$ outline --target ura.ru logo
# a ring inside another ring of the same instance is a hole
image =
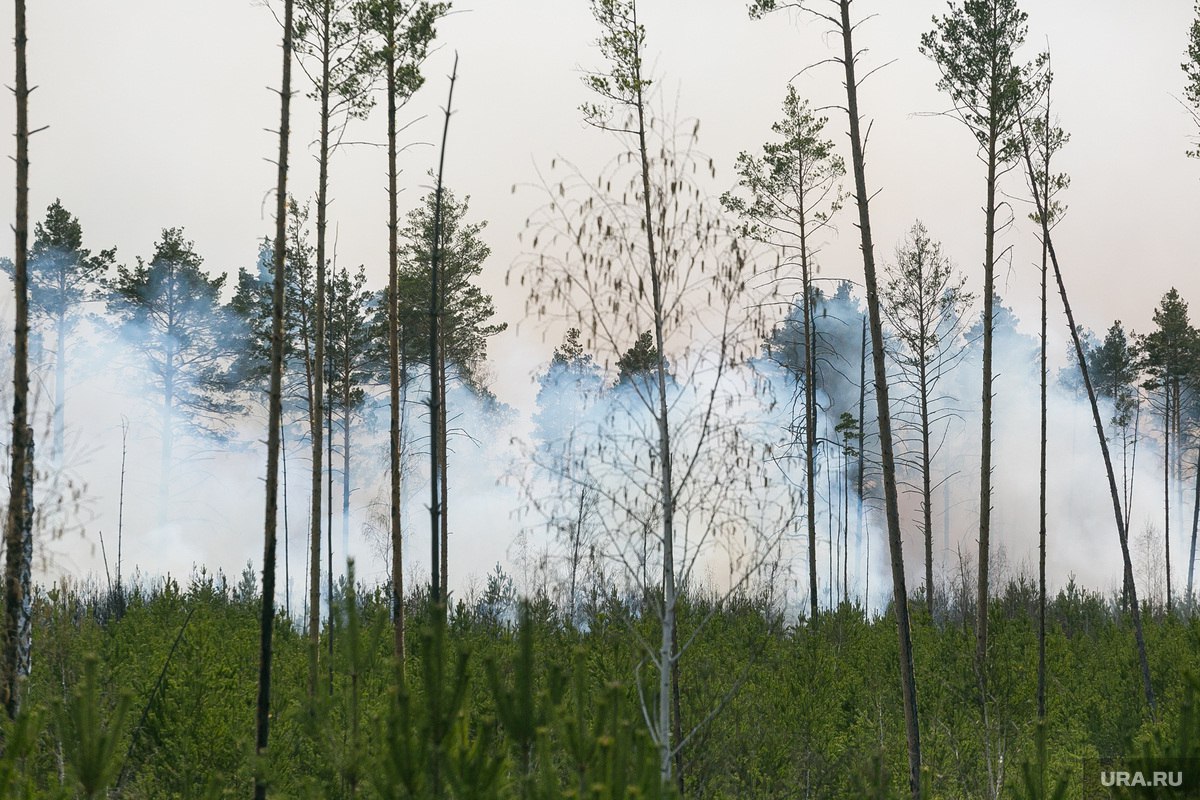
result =
[[[1101,784],[1106,787],[1180,787],[1183,783],[1183,773],[1179,771],[1158,771],[1147,773],[1136,771],[1103,771],[1100,776]]]

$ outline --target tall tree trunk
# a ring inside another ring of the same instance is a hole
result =
[[[33,493],[35,478],[35,456],[34,435],[32,426],[27,426],[26,431],[27,452],[24,466],[25,474],[24,508],[21,523],[21,562],[19,580],[21,587],[21,602],[18,629],[18,650],[17,667],[19,675],[26,677],[30,674],[32,643],[32,596],[33,522],[34,510]]]
[[[815,464],[816,436],[815,364],[815,326],[812,317],[812,290],[811,269],[807,244],[807,211],[803,192],[799,192],[797,209],[800,226],[800,258],[802,289],[801,311],[804,345],[803,361],[805,440],[806,521],[808,537],[808,552],[810,607],[810,618],[815,620],[819,613],[817,575]],[[797,171],[803,173],[803,162],[797,165]]]
[[[1191,540],[1189,551],[1187,586],[1187,608],[1190,615],[1194,607],[1194,570],[1196,558],[1197,540],[1197,535],[1200,530],[1200,449],[1198,449],[1195,473],[1195,486]]]
[[[447,576],[445,546],[448,532],[444,522],[445,482],[445,466],[444,451],[446,438],[444,336],[440,329],[444,312],[443,290],[440,284],[444,162],[458,62],[456,55],[450,82],[447,104],[445,108],[443,130],[437,178],[430,264],[430,332],[429,345],[430,367],[430,412],[431,434],[430,442],[431,474],[431,562],[432,598],[435,605],[444,602],[448,588],[444,583]]]
[[[343,397],[344,406],[343,427],[342,470],[343,474],[342,487],[342,527],[343,551],[348,554],[349,550],[350,516],[350,459],[351,437],[351,420],[350,395],[348,387]],[[345,386],[349,387],[348,380]]]
[[[1166,564],[1167,591],[1166,602],[1168,613],[1170,609],[1170,496],[1171,470],[1171,437],[1172,433],[1171,394],[1170,387],[1164,384],[1164,459],[1163,463],[1164,477],[1164,488],[1163,492],[1164,506],[1164,541]]]
[[[1048,251],[1071,334],[1076,357],[1084,382],[1106,470],[1122,554],[1125,584],[1128,590],[1133,625],[1145,698],[1152,718],[1156,717],[1156,706],[1131,560],[1125,517],[1122,512],[1120,495],[1097,401],[1079,334],[1070,304],[1046,217],[1046,204],[1040,190],[1030,154],[1029,145],[1022,118],[1018,117],[1026,167],[1033,193],[1037,213],[1041,220],[1043,238]]]
[[[856,51],[853,45],[849,8],[852,0],[836,0],[840,13],[840,28],[843,44],[842,62],[844,66],[853,168],[864,269],[864,278],[871,336],[881,460],[893,585],[893,607],[897,624],[900,668],[909,764],[909,789],[914,800],[920,800],[920,741],[917,710],[917,698],[902,546],[885,355],[883,344],[881,312],[877,285],[867,186],[865,178],[865,160],[858,105],[855,65]]]
[[[325,293],[325,278],[330,109],[331,31],[331,1],[325,0],[322,6],[321,33],[321,77],[318,91],[320,107],[319,130],[316,253],[314,325],[314,346],[312,370],[313,383],[310,434],[312,449],[310,537],[312,541],[311,554],[309,628],[308,632],[310,652],[308,695],[311,703],[316,691],[320,622],[321,537],[322,530],[324,405]]]
[[[664,788],[671,783],[673,765],[672,724],[672,710],[676,657],[675,649],[676,597],[674,562],[674,495],[669,407],[666,395],[665,319],[664,290],[656,246],[655,228],[651,202],[650,169],[646,136],[646,127],[640,57],[634,61],[634,84],[636,88],[636,117],[643,197],[644,226],[647,240],[647,252],[651,283],[656,353],[655,375],[658,398],[657,424],[659,457],[661,462],[662,543],[663,549],[662,579],[663,605],[661,646],[658,659],[659,681],[658,716],[656,735],[660,756],[660,777]],[[637,25],[635,3],[633,25]]]
[[[922,515],[925,543],[925,566],[926,600],[927,611],[932,618],[934,608],[932,531],[932,494],[931,471],[932,452],[930,437],[929,388],[927,372],[927,357],[923,337],[919,355],[919,375],[918,382],[920,408],[922,492]]]
[[[867,320],[864,316],[862,323],[860,362],[859,401],[858,405],[859,417],[859,437],[858,460],[856,526],[856,555],[863,552],[864,514],[865,456],[865,417],[867,342]],[[869,608],[869,601],[864,587],[864,609]],[[869,577],[863,585],[869,587]]]
[[[448,435],[446,342],[449,333],[444,318],[444,298],[439,298],[439,311],[443,318],[442,330],[440,335],[437,378],[439,386],[438,391],[440,420],[438,444],[441,450],[439,465],[441,471],[439,485],[441,500],[440,527],[440,582],[444,597],[448,596],[448,539],[449,535],[448,516]]]
[[[997,135],[994,121],[989,132],[988,147],[985,222],[984,300],[983,321],[981,417],[981,442],[976,637],[975,666],[981,707],[986,705],[987,687],[986,661],[988,628],[989,570],[991,515],[993,356],[994,292],[994,261],[997,167]]]
[[[256,713],[256,752],[259,759],[266,759],[269,735],[271,687],[272,640],[275,614],[275,575],[278,478],[282,405],[281,390],[283,369],[286,229],[288,152],[293,20],[293,1],[285,0],[281,100],[281,117],[279,136],[273,298],[265,511],[263,579],[260,626],[260,656]],[[254,800],[266,800],[267,784],[261,765],[256,771]]]
[[[397,63],[394,8],[390,3],[387,7],[387,45],[386,70],[389,232],[388,253],[389,294],[388,315],[389,401],[390,412],[389,433],[391,571],[392,595],[393,648],[398,674],[402,676],[405,656],[405,631],[400,477],[401,473],[399,332],[398,240],[397,127],[396,93],[397,89]]]
[[[1039,366],[1040,394],[1039,410],[1040,424],[1039,453],[1039,510],[1038,643],[1037,703],[1039,720],[1044,722],[1046,713],[1046,593],[1047,519],[1047,445],[1048,423],[1047,395],[1048,383],[1047,362],[1048,302],[1048,246],[1043,240],[1042,247],[1040,316],[1040,343]],[[1047,103],[1046,118],[1047,154],[1046,171],[1049,176],[1049,146],[1050,128],[1049,107]],[[1045,765],[1039,770],[1043,783],[1040,789],[1044,791]]]

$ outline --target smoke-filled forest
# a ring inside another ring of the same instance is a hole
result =
[[[10,128],[13,249],[0,248],[4,430],[3,627],[0,669],[0,797],[27,798],[998,798],[1200,797],[1200,585],[1200,330],[1190,322],[1200,129],[1200,8],[967,0],[883,4],[877,0],[554,0],[464,7],[459,0],[223,0],[198,10],[148,1],[96,10],[55,0],[13,0]]]

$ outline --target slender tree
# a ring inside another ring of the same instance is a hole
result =
[[[375,368],[371,321],[375,308],[376,294],[366,288],[365,269],[361,266],[353,273],[343,268],[332,277],[330,297],[327,307],[328,358],[331,368],[328,407],[337,412],[341,436],[342,540],[343,551],[349,553],[350,513],[350,500],[352,489],[351,462],[352,431],[356,418],[361,420],[367,385],[370,381]]]
[[[1172,608],[1172,574],[1170,552],[1171,533],[1170,520],[1170,491],[1173,481],[1178,483],[1181,478],[1181,428],[1182,412],[1189,381],[1200,347],[1200,338],[1188,319],[1188,305],[1173,286],[1163,297],[1153,317],[1156,328],[1142,338],[1143,369],[1149,375],[1144,388],[1158,393],[1163,422],[1164,508],[1164,543],[1168,613]]]
[[[1023,117],[1018,117],[1020,144],[1037,216],[1048,252],[1071,335],[1076,358],[1089,402],[1107,475],[1124,568],[1124,583],[1129,595],[1131,620],[1133,624],[1144,694],[1151,717],[1156,717],[1156,705],[1130,554],[1126,518],[1122,511],[1120,494],[1095,391],[1091,378],[1079,328],[1076,324],[1066,291],[1065,284],[1051,235],[1046,188],[1039,180],[1040,173],[1033,164],[1030,141]]]
[[[816,536],[817,362],[814,315],[814,282],[820,238],[843,201],[841,183],[846,167],[823,132],[828,119],[815,114],[790,84],[783,105],[783,118],[771,127],[780,140],[764,144],[761,157],[741,152],[736,165],[741,191],[724,194],[721,202],[743,220],[742,234],[773,246],[778,256],[774,276],[799,270],[800,285],[799,300],[795,303],[801,314],[803,350],[802,372],[796,376],[804,392],[803,416],[805,492],[808,551],[810,615],[815,618],[818,612]]]
[[[14,37],[16,61],[14,94],[16,101],[16,203],[14,265],[15,312],[13,378],[14,386],[11,446],[10,487],[4,534],[6,551],[5,574],[5,613],[3,679],[0,694],[10,719],[15,719],[19,710],[19,639],[20,611],[24,601],[21,581],[24,521],[30,487],[26,481],[29,471],[25,462],[31,458],[32,443],[27,422],[29,286],[27,252],[28,243],[29,143],[28,103],[29,89],[26,67],[27,32],[25,0],[15,0],[15,22]]]
[[[424,82],[420,70],[435,34],[434,23],[449,10],[449,3],[430,3],[423,0],[367,0],[359,9],[361,24],[377,37],[366,56],[383,71],[387,114],[388,236],[388,308],[389,432],[390,514],[392,605],[395,658],[402,663],[405,653],[403,584],[401,492],[402,464],[400,339],[398,304],[398,242],[399,222],[398,199],[398,112]]]
[[[260,627],[260,650],[256,715],[256,752],[260,759],[265,758],[269,740],[271,690],[272,640],[275,622],[275,576],[279,454],[282,413],[282,380],[284,347],[285,255],[288,154],[290,116],[293,20],[293,0],[285,0],[283,28],[281,100],[276,198],[276,218],[272,315],[272,344],[270,372],[264,536],[264,553]],[[255,800],[266,800],[267,782],[260,766],[255,778]]]
[[[1048,240],[1041,239],[1039,382],[1039,501],[1038,634],[1038,680],[1036,694],[1039,721],[1046,718],[1046,582],[1048,485],[1047,481],[1048,385],[1047,351],[1048,343],[1048,295],[1049,253]],[[1030,132],[1032,150],[1036,153],[1035,176],[1045,195],[1046,231],[1054,228],[1065,213],[1065,207],[1056,197],[1069,186],[1069,175],[1052,172],[1053,157],[1068,141],[1068,135],[1054,123],[1051,113],[1051,75],[1047,54],[1046,92],[1041,113],[1030,115]],[[1046,791],[1046,775],[1044,767],[1039,773],[1041,791]],[[1041,218],[1035,213],[1030,217],[1040,228]]]
[[[917,709],[917,698],[904,568],[887,370],[882,329],[882,315],[874,253],[869,202],[872,196],[867,190],[865,172],[865,141],[858,101],[860,80],[857,76],[858,60],[862,53],[855,49],[853,38],[856,24],[852,22],[850,8],[853,0],[828,0],[819,4],[814,0],[784,3],[779,0],[756,0],[749,9],[754,16],[789,7],[809,13],[830,24],[841,45],[841,52],[832,58],[843,68],[854,183],[853,195],[857,208],[873,363],[880,453],[886,518],[893,584],[893,609],[897,624],[899,662],[909,762],[909,789],[914,800],[919,800],[921,792],[920,772],[921,756]]]
[[[897,417],[899,424],[915,430],[918,441],[915,467],[920,480],[921,527],[925,543],[925,589],[927,610],[932,615],[934,599],[933,570],[933,462],[937,453],[933,437],[947,426],[954,411],[946,406],[952,399],[938,392],[940,381],[957,363],[966,351],[963,339],[967,310],[974,299],[965,289],[965,281],[921,222],[917,221],[910,229],[903,244],[897,249],[895,266],[888,266],[882,299],[884,311],[893,333],[891,355],[913,395],[902,398]]]
[[[329,165],[332,152],[331,136],[336,120],[364,116],[371,107],[370,80],[372,63],[359,54],[365,32],[354,21],[357,0],[299,0],[295,13],[295,50],[312,87],[310,97],[319,103],[318,171],[313,322],[313,339],[310,443],[312,456],[310,502],[311,506],[310,555],[312,560],[310,598],[310,646],[314,646],[319,634],[319,599],[322,509],[323,445],[325,410],[326,278]],[[308,692],[311,699],[315,691],[315,672],[310,670]]]
[[[986,669],[992,500],[993,340],[998,192],[999,177],[1015,165],[1016,151],[1010,144],[1026,99],[1030,67],[1017,63],[1017,52],[1025,40],[1027,15],[1018,8],[1016,0],[963,0],[962,5],[951,4],[949,14],[933,20],[935,28],[921,37],[920,51],[934,61],[941,74],[937,87],[948,95],[953,106],[950,115],[962,121],[975,140],[986,172],[986,191],[984,228],[981,435],[976,644],[976,666],[981,706],[986,703]],[[995,792],[995,780],[990,791]]]

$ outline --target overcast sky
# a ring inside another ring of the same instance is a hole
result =
[[[249,0],[30,0],[28,8],[32,127],[50,126],[31,141],[31,215],[38,220],[56,196],[80,219],[90,248],[116,247],[122,264],[150,255],[162,227],[183,226],[210,270],[232,273],[254,264],[259,240],[269,232],[278,110],[279,28],[268,8]],[[1183,0],[1029,0],[1029,55],[1048,43],[1053,50],[1057,110],[1072,138],[1058,165],[1072,176],[1068,216],[1055,237],[1080,321],[1102,332],[1115,317],[1145,331],[1158,298],[1173,284],[1190,300],[1200,299],[1197,254],[1200,162],[1184,157],[1195,128],[1182,106],[1182,62],[1193,5]],[[620,145],[584,124],[577,107],[590,99],[580,80],[582,70],[600,65],[587,0],[464,0],[439,27],[438,50],[426,64],[427,83],[404,111],[412,146],[402,155],[403,208],[427,191],[452,55],[461,57],[447,162],[447,184],[471,199],[472,218],[488,220],[485,238],[493,249],[483,279],[510,331],[492,342],[494,388],[501,400],[528,409],[535,392],[531,379],[562,333],[523,319],[524,295],[504,285],[504,275],[521,249],[516,237],[543,197],[525,185],[557,155],[592,168],[606,161]],[[919,37],[946,5],[935,0],[858,0],[859,15],[878,14],[857,33],[867,67],[888,64],[863,87],[861,109],[872,121],[868,173],[879,258],[888,261],[907,228],[919,217],[980,290],[985,175],[964,126],[935,112],[947,109],[934,66],[916,51]],[[640,5],[660,101],[701,122],[700,146],[718,165],[714,195],[732,186],[735,155],[768,139],[789,79],[832,53],[823,23],[781,13],[759,22],[748,19],[745,0],[642,0]],[[331,218],[339,266],[365,264],[373,286],[383,286],[386,249],[385,153],[376,146],[357,145],[338,152],[332,165]],[[1031,333],[1036,326],[1037,250],[1021,199],[1013,199],[1018,223],[1002,236],[1011,256],[999,271],[1002,293]],[[301,199],[315,194],[315,107],[303,99],[294,106],[290,191]],[[822,275],[861,279],[856,231],[845,211],[836,237],[822,251]],[[796,77],[797,90],[819,107],[841,101],[841,74],[830,64]],[[348,129],[348,140],[378,143],[384,138],[382,112]],[[833,109],[828,133],[845,153],[845,116]],[[0,105],[0,129],[13,130],[12,102]],[[0,217],[13,216],[12,190],[0,194]],[[13,164],[3,161],[0,185],[13,186]],[[1021,198],[1024,186],[1015,172],[1004,187]],[[11,42],[11,17],[4,17],[0,33]],[[0,74],[12,84],[11,54]],[[12,255],[9,237],[0,252]]]
[[[79,217],[92,248],[115,246],[125,264],[150,253],[161,227],[184,226],[211,270],[234,272],[253,263],[257,241],[270,231],[273,137],[277,116],[278,28],[268,8],[248,0],[108,0],[37,0],[29,5],[32,126],[50,126],[32,142],[32,213],[38,218],[56,196]],[[1058,244],[1082,321],[1101,329],[1117,316],[1144,330],[1156,300],[1173,283],[1189,298],[1200,295],[1196,272],[1200,163],[1183,156],[1192,127],[1178,100],[1191,4],[1178,0],[1134,4],[1118,0],[1027,2],[1030,48],[1051,44],[1057,78],[1056,105],[1073,139],[1059,162],[1073,178]],[[577,107],[588,98],[580,70],[597,65],[596,29],[584,0],[473,0],[440,25],[439,50],[427,63],[427,84],[406,110],[412,142],[434,141],[453,51],[460,55],[460,79],[447,163],[448,185],[472,198],[472,216],[490,221],[486,237],[493,251],[485,280],[512,332],[493,344],[497,390],[503,399],[523,405],[531,396],[529,376],[559,336],[522,319],[523,296],[503,287],[503,276],[518,251],[516,236],[540,199],[535,191],[511,191],[556,156],[600,164],[617,144],[582,123]],[[977,278],[982,255],[983,173],[966,130],[950,119],[926,115],[946,108],[933,65],[916,51],[917,39],[945,4],[927,0],[858,1],[861,12],[879,14],[859,33],[869,66],[892,62],[865,85],[861,108],[873,119],[868,168],[880,258],[888,258],[910,222],[920,217],[960,266]],[[730,186],[735,155],[768,139],[787,83],[801,68],[830,54],[823,24],[780,13],[763,21],[748,20],[744,0],[642,0],[649,56],[664,99],[701,123],[701,147],[718,162],[717,193]],[[339,152],[332,166],[338,263],[365,264],[376,286],[383,284],[386,243],[383,150],[364,145]],[[1004,238],[1013,248],[1004,293],[1032,327],[1036,301],[1035,247],[1023,222]],[[302,198],[316,191],[311,142],[317,126],[311,102],[295,105],[291,191]],[[412,206],[427,185],[435,148],[417,143],[402,156],[403,206]],[[859,278],[855,231],[844,213],[840,238],[824,250],[823,275]],[[818,105],[837,102],[842,87],[835,66],[812,69],[797,80],[799,92]],[[382,140],[382,113],[347,132],[356,142]],[[845,118],[834,109],[829,132],[842,145]],[[0,110],[0,126],[12,130],[11,101]],[[0,200],[0,214],[12,218],[11,190]],[[5,161],[4,185],[11,185],[12,161]],[[1007,188],[1022,190],[1015,173]]]

